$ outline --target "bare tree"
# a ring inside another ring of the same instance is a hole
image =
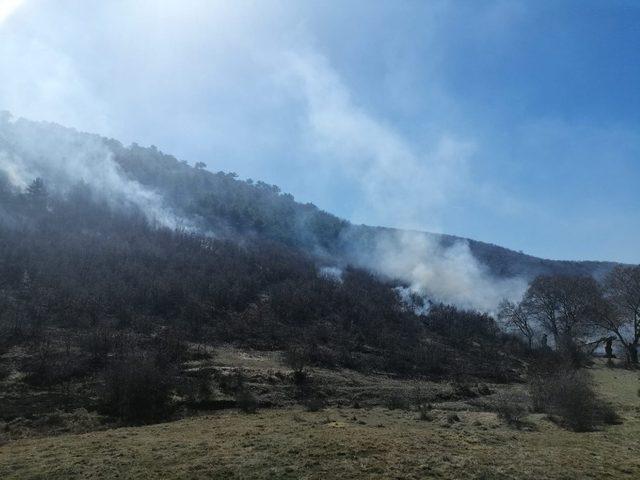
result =
[[[617,266],[605,277],[604,288],[605,295],[611,306],[606,313],[600,320],[604,327],[614,334],[623,345],[627,353],[627,360],[634,364],[638,364],[638,348],[640,341],[640,266]]]
[[[598,301],[600,297],[600,290],[595,280],[591,277],[565,276],[538,276],[530,285],[521,305],[530,315],[538,321],[544,330],[553,336],[556,348],[573,345],[576,339],[587,332],[588,328],[593,324],[593,319],[597,313]]]
[[[500,305],[499,308],[498,318],[526,338],[529,348],[532,348],[535,331],[532,324],[532,318],[522,303],[516,304],[505,299]]]

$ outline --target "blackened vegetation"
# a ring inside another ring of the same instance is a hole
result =
[[[381,232],[394,230],[352,224],[318,208],[314,204],[297,202],[292,195],[281,191],[278,186],[248,179],[242,180],[233,172],[209,172],[201,161],[192,167],[187,163],[161,151],[155,146],[143,147],[135,143],[127,147],[116,140],[78,132],[55,124],[18,119],[12,124],[0,115],[0,146],[18,156],[28,155],[20,150],[13,138],[23,136],[35,139],[56,134],[63,137],[71,134],[79,145],[89,141],[103,143],[113,155],[114,160],[127,177],[160,194],[169,207],[191,219],[198,219],[203,229],[213,229],[219,237],[227,235],[259,236],[314,253],[320,252],[349,258],[349,253],[354,247],[360,251],[369,251]],[[613,268],[614,264],[606,262],[553,261],[534,257],[494,245],[447,235],[425,234],[433,237],[444,249],[462,240],[468,243],[473,255],[497,277],[519,276],[531,279],[539,275],[601,276]]]
[[[126,147],[116,140],[105,140],[105,144],[114,154],[114,159],[127,176],[161,193],[167,204],[191,219],[198,219],[202,227],[215,229],[217,237],[230,236],[257,237],[270,240],[309,251],[325,250],[335,252],[339,247],[340,237],[351,226],[348,222],[319,209],[314,205],[297,203],[292,195],[281,192],[280,188],[261,181],[239,180],[237,174],[221,172],[212,173],[202,168],[194,168],[170,155],[164,154],[154,147],[145,148],[136,144]]]
[[[530,382],[530,392],[533,411],[548,414],[549,418],[567,428],[578,432],[593,431],[604,425],[621,423],[621,419],[612,407],[597,393],[587,372],[570,369],[561,369],[554,372],[548,372],[543,376],[533,376]]]
[[[44,159],[18,140],[61,137],[70,153],[98,143],[100,156],[112,151],[120,175],[162,198],[160,211],[179,218],[199,232],[212,232],[215,237],[161,228],[125,200],[91,190],[88,185],[48,184],[62,179],[36,178],[27,188],[15,188],[0,171],[0,420],[20,420],[79,417],[81,423],[96,428],[94,412],[130,425],[180,416],[191,409],[236,408],[248,414],[272,403],[244,373],[216,368],[210,357],[215,347],[223,342],[256,349],[284,351],[290,373],[275,372],[268,381],[284,383],[288,397],[315,412],[331,401],[332,386],[320,384],[313,368],[349,368],[368,373],[455,381],[457,399],[491,394],[490,390],[471,392],[466,381],[480,378],[500,382],[522,380],[529,373],[534,406],[565,426],[582,431],[616,419],[575,369],[584,365],[591,335],[603,336],[612,355],[612,342],[622,346],[627,365],[636,364],[640,332],[640,267],[615,267],[606,263],[546,261],[479,242],[468,241],[473,254],[497,276],[520,275],[534,280],[522,303],[503,305],[502,319],[516,334],[504,334],[489,315],[433,304],[426,315],[416,315],[416,308],[401,302],[394,284],[348,265],[355,247],[361,255],[374,250],[380,229],[353,225],[264,183],[238,179],[234,173],[209,173],[201,163],[194,168],[153,147],[123,146],[118,142],[75,132],[56,125],[19,120],[10,122],[0,113],[0,148],[7,159],[29,158],[39,165]],[[391,408],[416,408],[424,421],[434,420],[429,399],[420,393],[411,404],[403,395],[381,391],[376,401]],[[508,423],[521,428],[530,405],[519,397],[500,397],[494,410]],[[338,278],[330,278],[317,272],[328,263],[345,267]],[[445,247],[458,239],[437,235],[436,240]],[[597,285],[591,277],[605,277],[604,286]]]
[[[255,236],[217,239],[182,231],[172,231],[150,225],[140,213],[115,211],[95,200],[83,184],[62,195],[47,193],[46,181],[37,180],[23,192],[0,182],[3,216],[0,229],[0,347],[4,351],[19,348],[25,355],[13,366],[32,387],[57,391],[56,408],[89,406],[130,423],[154,421],[174,413],[176,395],[195,405],[206,397],[207,381],[189,379],[181,365],[199,355],[190,345],[229,343],[265,350],[288,350],[303,358],[303,366],[293,367],[295,376],[304,377],[306,365],[386,372],[402,376],[426,375],[437,379],[459,374],[507,381],[518,376],[520,342],[501,333],[489,316],[436,305],[426,317],[405,309],[392,286],[362,270],[346,267],[340,282],[319,275],[315,258],[288,244]],[[244,387],[236,389],[237,404],[248,411],[255,410],[251,395]],[[12,408],[2,409],[8,418],[20,411],[18,398]]]

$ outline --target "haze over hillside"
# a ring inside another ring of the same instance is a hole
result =
[[[0,480],[196,479],[255,480],[279,479],[368,480],[435,478],[443,480],[640,479],[640,247],[640,28],[640,0],[0,0]]]
[[[203,163],[192,166],[152,147],[145,148],[136,144],[126,147],[116,140],[79,132],[56,124],[16,119],[5,113],[0,119],[0,171],[4,182],[23,191],[34,179],[41,178],[50,191],[65,195],[80,184],[85,185],[94,197],[106,202],[115,210],[138,211],[158,226],[195,232],[216,238],[249,241],[253,238],[270,239],[312,254],[326,273],[339,279],[347,264],[365,268],[385,278],[398,282],[399,287],[428,300],[492,312],[502,299],[518,300],[531,279],[542,274],[592,275],[600,279],[614,264],[602,262],[571,262],[544,260],[498,246],[454,236],[352,224],[310,204],[301,204],[275,186],[252,180],[241,180],[233,173],[211,173]],[[0,205],[0,215],[6,225],[11,225],[12,213]],[[209,169],[216,164],[212,158]]]
[[[638,153],[640,149],[640,68],[636,59],[638,8],[633,1],[568,0],[563,2],[505,1],[456,2],[431,0],[403,5],[394,0],[337,2],[190,0],[89,1],[7,0],[0,23],[0,71],[7,72],[0,87],[0,107],[24,118],[50,121],[115,138],[126,144],[154,145],[183,160],[208,162],[210,170],[235,171],[243,178],[261,179],[352,222],[452,234],[486,241],[545,258],[639,262],[640,210]]]

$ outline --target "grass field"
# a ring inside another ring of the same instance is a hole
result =
[[[638,373],[599,366],[592,370],[598,386],[619,411],[625,423],[590,433],[574,433],[562,429],[540,415],[530,415],[531,431],[515,430],[501,423],[495,414],[460,405],[456,406],[457,421],[446,404],[436,405],[431,421],[420,421],[416,412],[377,407],[368,409],[332,408],[312,413],[297,407],[263,410],[253,416],[229,411],[164,424],[135,428],[124,428],[78,435],[69,435],[12,441],[0,447],[0,478],[5,479],[279,479],[432,478],[455,479],[608,479],[640,479],[640,406]]]

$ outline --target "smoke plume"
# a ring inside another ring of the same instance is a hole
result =
[[[473,255],[466,240],[459,240],[449,246],[444,246],[434,237],[420,232],[402,231],[381,231],[376,234],[372,250],[365,253],[355,254],[355,260],[358,264],[386,277],[399,280],[409,285],[409,292],[430,301],[452,304],[462,308],[476,309],[486,312],[494,312],[501,300],[506,299],[516,300],[521,297],[527,286],[527,281],[522,278],[496,278]]]
[[[36,123],[20,120],[11,122],[6,114],[0,121],[0,170],[14,186],[23,189],[36,178],[43,178],[49,189],[63,194],[73,186],[83,183],[89,186],[94,195],[114,208],[123,209],[134,207],[143,213],[149,221],[171,228],[186,228],[188,224],[164,205],[161,195],[126,176],[118,164],[114,161],[113,154],[99,136],[89,135],[48,123]]]
[[[402,228],[426,228],[426,218],[435,223],[444,205],[448,205],[462,190],[474,188],[468,180],[468,160],[473,150],[473,144],[446,132],[437,135],[429,148],[419,148],[389,125],[361,108],[355,103],[349,90],[325,57],[311,52],[291,54],[287,59],[290,71],[306,102],[306,134],[316,149],[339,162],[334,167],[355,177],[363,190],[367,213],[376,212],[380,218],[393,219]],[[412,292],[434,301],[454,304],[460,307],[492,312],[503,298],[517,298],[527,286],[524,279],[496,279],[473,255],[463,240],[446,247],[424,234],[401,231],[392,234],[386,231],[376,235],[373,249],[362,251],[362,245],[354,245],[355,260],[358,264],[388,277],[408,283]],[[437,226],[431,222],[430,227],[437,230]]]

